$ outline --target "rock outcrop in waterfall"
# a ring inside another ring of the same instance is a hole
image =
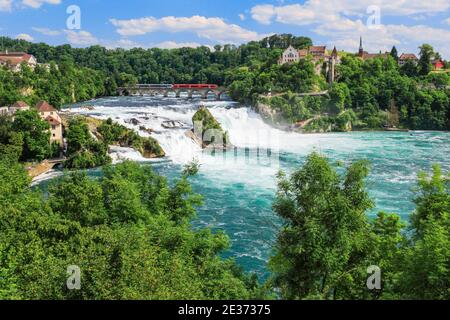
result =
[[[203,148],[224,149],[228,149],[232,147],[228,134],[228,132],[225,132],[218,121],[214,117],[211,113],[207,108],[202,106],[194,115],[192,119],[193,123],[193,129],[186,132],[186,135],[198,144]]]

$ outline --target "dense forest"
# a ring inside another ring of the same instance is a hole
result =
[[[138,83],[211,83],[227,86],[231,97],[236,100],[256,106],[262,100],[272,107],[286,123],[295,123],[319,115],[323,116],[320,121],[332,125],[333,130],[341,131],[343,126],[335,123],[344,120],[336,118],[344,111],[351,110],[355,113],[347,117],[357,129],[376,129],[388,125],[413,129],[436,130],[450,130],[450,78],[448,72],[432,72],[431,61],[440,55],[429,45],[425,44],[420,48],[420,60],[418,66],[408,63],[401,67],[397,64],[398,58],[395,47],[388,58],[377,58],[363,61],[352,54],[340,52],[342,63],[337,66],[337,79],[333,86],[329,88],[324,74],[316,74],[314,62],[307,58],[298,63],[279,66],[277,62],[284,48],[291,44],[300,50],[313,44],[310,38],[287,35],[274,35],[269,38],[244,44],[238,47],[233,45],[216,46],[213,51],[207,47],[171,49],[173,50],[153,48],[149,49],[137,48],[129,50],[119,49],[109,50],[99,46],[84,48],[73,48],[69,45],[56,46],[2,38],[4,46],[10,50],[25,51],[36,56],[39,62],[52,64],[50,71],[40,67],[34,73],[27,69],[17,74],[0,69],[0,105],[5,105],[20,99],[30,102],[46,100],[57,107],[77,101],[81,101],[104,95],[115,95],[117,87]],[[266,102],[261,96],[269,93],[298,93],[320,91],[330,89],[328,96],[318,99],[277,97]]]

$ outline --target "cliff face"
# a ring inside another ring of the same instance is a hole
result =
[[[139,149],[140,152],[144,158],[150,158],[148,159],[155,158],[160,158],[165,156],[165,152],[159,144],[157,140],[151,137],[147,137],[149,138],[142,138],[143,140],[143,144],[141,149]]]
[[[194,115],[192,119],[194,127],[195,128],[186,134],[186,135],[191,138],[203,148],[213,148],[226,149],[231,147],[231,144],[229,140],[228,133],[224,131],[219,122],[216,120],[208,109],[202,106]]]
[[[258,101],[254,107],[253,105],[253,109],[260,114],[263,120],[268,124],[276,128],[281,130],[290,131],[292,126],[291,124],[284,120],[283,119],[282,115],[280,114],[269,105],[261,101]]]

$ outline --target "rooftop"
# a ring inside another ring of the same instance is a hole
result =
[[[11,108],[29,108],[28,104],[27,104],[23,101],[18,101],[12,105],[11,104]]]
[[[52,106],[45,101],[40,101],[36,106],[37,110],[40,112],[56,112],[57,110]]]
[[[416,60],[418,59],[416,55],[411,53],[404,53],[398,58],[401,60],[413,59]]]
[[[0,52],[0,62],[4,62],[14,66],[19,64],[25,61],[29,61],[33,56],[29,54],[22,52]]]

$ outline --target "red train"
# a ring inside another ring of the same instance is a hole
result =
[[[218,85],[208,84],[173,84],[173,89],[217,89],[218,87]]]

